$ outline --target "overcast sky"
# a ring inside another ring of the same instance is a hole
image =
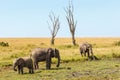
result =
[[[49,19],[48,15],[52,12],[57,16],[59,16],[60,20],[60,27],[57,37],[71,37],[71,34],[70,34],[68,25],[66,20],[65,13],[64,9],[68,6],[69,2],[69,0],[0,0],[0,37],[49,37],[51,36],[48,27],[47,21],[49,21]],[[72,0],[74,7],[74,16],[76,21],[77,19],[77,25],[76,32],[75,36],[80,37],[120,37],[120,0]]]

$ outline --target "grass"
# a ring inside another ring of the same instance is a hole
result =
[[[70,38],[59,38],[55,39],[55,46],[51,46],[50,43],[50,39],[48,38],[2,38],[1,40],[0,38],[0,42],[8,42],[9,44],[9,46],[8,47],[4,47],[0,46],[0,80],[118,80],[120,79],[119,74],[120,76],[120,48],[119,44],[120,38],[77,38],[76,40],[78,45],[76,46],[72,46]],[[42,47],[40,48],[51,47],[56,48],[60,50],[61,62],[61,64],[59,68],[56,68],[56,64],[54,64],[58,61],[55,59],[53,59],[52,70],[45,70],[45,62],[39,63],[40,67],[40,69],[35,71],[35,74],[28,74],[28,70],[26,68],[25,70],[25,74],[23,75],[18,75],[16,71],[15,73],[12,69],[12,63],[14,59],[18,57],[29,56],[30,53],[32,49],[36,48],[37,47]],[[89,61],[86,56],[84,58],[80,56],[79,49],[79,44],[83,43],[84,42],[88,42],[92,44],[93,46],[93,51],[96,57],[98,57],[100,60],[93,61]]]
[[[55,65],[57,64],[52,64],[52,69],[50,70],[45,70],[45,64],[43,63],[39,63],[43,65],[40,66],[41,69],[40,70],[36,70],[35,73],[36,74],[28,74],[28,70],[26,68],[25,70],[25,74],[21,75],[17,74],[17,72],[14,72],[10,66],[10,68],[6,68],[9,70],[4,70],[0,72],[1,76],[0,74],[0,80],[12,80],[10,79],[15,80],[110,80],[115,79],[113,80],[118,80],[120,79],[119,74],[120,76],[120,65],[119,61],[120,59],[105,59],[107,60],[93,61],[88,61],[82,62],[78,61],[72,62],[62,63],[60,68],[56,68]]]

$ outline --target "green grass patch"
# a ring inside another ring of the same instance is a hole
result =
[[[1,68],[6,67],[6,68],[12,66],[12,60],[3,60],[5,61],[0,61],[0,66]]]
[[[40,68],[39,70],[35,70],[35,73],[33,74],[28,74],[28,69],[26,69],[25,68],[24,73],[23,75],[19,75],[18,73],[13,71],[13,70],[9,68],[6,70],[2,69],[0,72],[1,76],[0,74],[0,80],[29,80],[27,79],[32,80],[102,80],[100,79],[105,80],[119,80],[120,78],[120,63],[120,59],[108,59],[104,60],[92,61],[87,61],[83,62],[77,61],[65,63],[61,63],[60,67],[58,68],[56,68],[56,64],[52,64],[52,69],[50,70],[45,70],[45,63],[41,63],[39,64]]]

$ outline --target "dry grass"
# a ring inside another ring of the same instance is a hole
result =
[[[50,38],[2,38],[1,37],[0,42],[4,41],[2,42],[8,42],[10,46],[8,47],[0,47],[0,56],[3,56],[1,57],[0,57],[0,61],[3,60],[5,60],[9,58],[9,59],[12,58],[16,58],[18,56],[29,56],[30,51],[34,48],[39,47],[43,47],[41,48],[48,47],[55,47],[59,49],[61,54],[61,58],[64,60],[69,59],[80,58],[79,53],[79,46],[74,47],[71,42],[71,38],[56,38],[55,41],[55,46],[51,46],[50,43]],[[115,53],[119,53],[120,52],[119,50],[119,46],[115,46],[113,45],[116,41],[120,41],[120,38],[76,38],[76,41],[78,45],[84,42],[88,42],[92,44],[93,46],[93,50],[95,55],[103,55]]]
[[[50,46],[50,38],[2,38],[1,37],[0,42],[2,41],[10,43],[11,46],[24,46],[30,44],[38,45],[41,44],[48,44],[46,45]],[[76,38],[76,42],[79,44],[84,42],[88,42],[93,44],[102,45],[100,46],[105,45],[109,45],[116,41],[120,41],[120,38]],[[55,41],[55,45],[62,45],[71,44],[71,38],[56,38]]]

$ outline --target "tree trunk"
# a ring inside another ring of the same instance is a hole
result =
[[[52,37],[51,41],[51,45],[54,45],[54,40],[56,40]]]
[[[76,45],[76,41],[73,33],[72,36],[72,42],[74,46]]]

